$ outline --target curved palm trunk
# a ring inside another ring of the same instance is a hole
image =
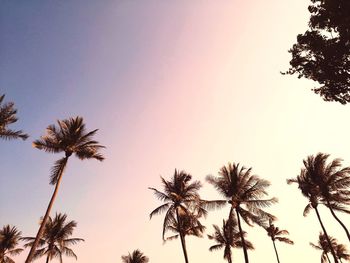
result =
[[[334,259],[334,261],[335,263],[339,263],[339,261],[338,260],[335,252],[331,242],[325,228],[323,224],[319,213],[318,210],[317,206],[315,207],[314,208],[316,212],[317,216],[317,217],[319,221],[322,228],[324,234],[326,238],[330,248],[330,250]]]
[[[327,206],[329,209],[331,213],[336,220],[343,228],[346,233],[347,236],[350,242],[350,234],[348,230],[342,221],[338,218],[333,210],[330,206],[330,204],[328,200],[327,201]]]
[[[188,263],[189,263],[187,253],[186,247],[185,238],[180,228],[180,224],[181,226],[179,219],[180,221],[179,213],[178,215],[178,211],[176,208],[176,213],[178,224],[178,230],[180,237],[182,247],[185,259],[185,262]]]
[[[243,231],[241,225],[240,218],[237,208],[235,210],[236,212],[238,224],[239,229],[241,238],[243,251],[244,253],[245,263],[249,263],[248,254],[247,255],[247,250],[244,238]]]
[[[279,256],[276,248],[275,241],[272,239],[273,244],[276,256],[277,260],[278,263],[280,263]]]
[[[50,213],[52,207],[58,192],[64,170],[67,164],[67,163],[69,156],[66,156],[62,165],[59,177],[58,177],[53,194],[51,198],[45,214],[37,234],[34,242],[32,246],[25,262],[25,263],[29,263],[32,262],[34,254],[38,245],[39,241],[42,236],[44,230],[44,226],[45,226]]]

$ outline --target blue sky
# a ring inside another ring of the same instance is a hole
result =
[[[290,56],[287,51],[295,41],[297,34],[306,29],[308,17],[307,3],[302,0],[281,2],[276,0],[247,2],[238,0],[230,1],[0,1],[0,93],[6,93],[6,101],[14,101],[18,110],[19,121],[13,127],[23,129],[32,136],[26,141],[1,141],[2,171],[0,177],[0,226],[9,223],[15,225],[26,235],[35,235],[39,218],[44,212],[53,188],[48,184],[50,167],[61,155],[50,155],[32,148],[31,142],[44,133],[46,127],[59,119],[80,115],[84,117],[88,130],[99,128],[96,139],[106,146],[104,162],[71,160],[69,164],[53,211],[66,212],[70,219],[79,221],[75,234],[87,241],[74,247],[80,262],[118,262],[120,256],[139,247],[155,262],[164,262],[169,255],[176,262],[183,260],[178,240],[162,245],[161,234],[162,215],[149,222],[148,213],[159,204],[147,187],[160,187],[159,176],[170,177],[175,168],[184,169],[203,182],[206,174],[216,174],[220,167],[230,161],[240,162],[252,168],[258,175],[271,181],[271,195],[278,196],[281,202],[272,209],[280,219],[280,227],[289,229],[297,244],[293,247],[280,246],[283,261],[288,263],[310,258],[319,259],[319,253],[308,247],[308,241],[316,241],[319,228],[313,215],[303,219],[302,212],[306,202],[296,188],[285,185],[285,179],[297,176],[305,156],[322,151],[332,153],[332,158],[341,157],[350,162],[347,156],[350,145],[344,138],[348,137],[349,107],[325,102],[309,90],[314,84],[294,77],[282,76],[279,72],[287,69]],[[263,257],[268,261],[276,260],[263,231],[245,226],[251,240],[256,242],[256,249],[251,255],[253,261]],[[189,256],[195,262],[204,259],[224,263],[221,252],[208,253],[209,241],[189,238]],[[206,222],[208,233],[212,232],[211,223],[220,224],[227,213],[223,210],[211,214]],[[204,183],[202,195],[209,199],[219,197],[210,185]],[[330,225],[332,233],[341,235],[337,226]],[[17,258],[20,263],[24,260],[26,252]],[[242,257],[241,251],[235,251],[237,257]],[[305,229],[310,232],[306,238]]]

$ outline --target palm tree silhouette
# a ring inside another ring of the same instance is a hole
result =
[[[319,238],[317,244],[310,242],[310,245],[314,248],[322,251],[321,258],[321,263],[325,263],[327,261],[330,263],[332,263],[331,262],[328,256],[328,253],[337,246],[337,240],[334,238],[330,236],[329,237],[325,237],[327,236],[321,232],[320,231]],[[328,240],[328,238],[331,242],[329,244]]]
[[[349,252],[346,248],[345,245],[341,244],[337,244],[335,248],[335,251],[338,258],[341,263],[343,258],[344,260],[348,261],[350,260],[350,256]]]
[[[84,240],[80,238],[69,238],[73,233],[74,229],[78,224],[74,221],[66,222],[67,218],[67,214],[56,213],[54,218],[49,217],[47,222],[45,225],[44,231],[41,239],[40,239],[38,248],[34,253],[34,260],[43,256],[46,256],[46,263],[50,262],[52,259],[57,258],[63,263],[62,257],[65,255],[77,259],[77,257],[73,250],[69,248],[70,245],[74,245],[79,242]],[[35,241],[35,237],[24,237],[21,239],[28,242],[23,247],[32,247]]]
[[[240,217],[249,225],[251,226],[255,223],[262,227],[266,227],[266,219],[275,219],[274,216],[264,211],[263,209],[277,202],[277,198],[265,199],[261,199],[267,195],[266,188],[270,185],[269,181],[261,179],[257,176],[251,174],[251,168],[240,167],[240,164],[229,164],[221,168],[218,177],[208,176],[206,178],[209,183],[213,185],[226,200],[222,200],[219,202],[228,202],[231,206],[229,217],[229,221],[235,211],[240,233],[245,262],[248,263],[249,261],[246,244],[241,224]]]
[[[17,228],[13,226],[8,225],[4,225],[2,229],[0,229],[0,263],[15,263],[15,261],[9,257],[15,256],[19,254],[24,250],[20,248],[16,248],[18,244],[21,237],[21,232],[17,230]]]
[[[238,228],[238,223],[234,216],[230,216],[232,217],[227,221],[223,220],[223,225],[221,229],[216,225],[213,225],[215,231],[213,235],[208,235],[208,239],[215,240],[217,244],[210,247],[209,250],[212,251],[218,250],[224,248],[224,258],[229,262],[227,263],[232,263],[232,255],[231,248],[242,248],[242,242],[240,232]],[[246,239],[244,239],[245,245],[247,249],[254,249],[252,243]],[[243,235],[246,236],[246,232],[243,232]]]
[[[96,159],[100,161],[104,160],[103,155],[98,151],[105,146],[98,145],[100,144],[92,139],[98,130],[97,129],[89,132],[86,132],[85,124],[83,122],[83,118],[79,116],[75,118],[70,118],[62,121],[58,120],[57,122],[58,126],[53,125],[47,126],[46,135],[40,137],[40,139],[33,142],[34,147],[49,153],[57,153],[64,152],[66,156],[58,160],[57,160],[51,170],[51,178],[50,183],[56,186],[55,188],[38,232],[34,243],[25,262],[30,263],[33,257],[39,241],[44,230],[44,227],[47,221],[53,204],[57,194],[64,170],[65,170],[69,157],[73,154],[81,160],[90,159]]]
[[[332,215],[345,231],[345,232],[350,242],[350,234],[344,223],[338,218],[334,211],[350,213],[350,211],[344,206],[350,203],[350,193],[349,189],[350,183],[350,167],[341,168],[341,164],[342,160],[338,158],[333,160],[327,165],[327,160],[330,154],[319,153],[315,156],[311,155],[304,161],[305,173],[318,188],[320,197],[320,203],[321,203],[328,207]]]
[[[278,241],[283,242],[289,244],[294,244],[294,242],[288,238],[284,237],[281,236],[284,235],[289,235],[289,232],[286,230],[281,230],[273,224],[272,223],[271,219],[269,223],[269,225],[266,229],[268,235],[271,239],[273,243],[274,248],[277,260],[278,263],[280,263],[279,256],[276,248],[275,241]]]
[[[15,123],[18,120],[16,116],[17,111],[18,110],[14,108],[14,103],[12,102],[8,102],[3,104],[3,102],[5,95],[1,95],[0,98],[0,138],[7,140],[16,139],[20,138],[24,140],[28,138],[28,135],[22,132],[24,131],[20,130],[16,131],[8,128],[8,125]]]
[[[305,208],[303,214],[305,217],[309,213],[312,208],[315,210],[317,217],[323,231],[325,237],[329,245],[330,252],[331,252],[334,259],[335,263],[339,263],[334,250],[331,244],[331,241],[323,223],[320,214],[318,210],[318,206],[321,201],[322,203],[320,192],[320,188],[314,181],[311,175],[306,168],[302,168],[300,175],[297,176],[297,178],[287,179],[287,183],[289,184],[293,183],[297,183],[299,188],[304,196],[310,201]],[[305,165],[305,160],[304,163]]]
[[[177,171],[176,168],[174,174],[170,181],[166,181],[162,176],[161,178],[164,193],[154,188],[150,188],[154,193],[157,198],[165,203],[152,211],[150,214],[150,218],[155,215],[165,212],[165,215],[163,225],[163,231],[162,236],[164,241],[165,233],[169,226],[174,223],[174,217],[176,220],[179,234],[183,251],[185,262],[188,263],[188,258],[185,240],[185,237],[181,228],[183,224],[181,221],[184,215],[190,215],[192,211],[196,211],[199,217],[206,214],[206,210],[201,206],[202,202],[198,193],[198,191],[201,187],[201,183],[198,181],[190,182],[193,176],[183,171]]]
[[[176,239],[180,236],[180,232],[184,238],[185,240],[185,236],[190,235],[198,237],[202,237],[205,229],[205,226],[202,225],[199,220],[200,216],[199,217],[198,213],[192,212],[187,213],[179,215],[180,219],[178,223],[177,218],[172,215],[170,215],[169,225],[165,229],[177,234],[165,238],[165,241]]]
[[[125,263],[147,263],[149,262],[149,258],[142,253],[141,251],[137,249],[132,252],[132,254],[129,253],[127,256],[122,256],[122,262]]]

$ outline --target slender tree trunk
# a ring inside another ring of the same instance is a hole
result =
[[[246,245],[245,243],[243,231],[241,225],[240,218],[237,208],[235,210],[236,212],[238,224],[241,238],[243,251],[244,253],[245,263],[249,263],[249,261],[247,251]]]
[[[49,254],[46,259],[46,263],[49,263]]]
[[[327,206],[329,209],[331,213],[336,220],[343,228],[346,233],[347,236],[349,241],[350,241],[350,234],[348,230],[342,221],[338,218],[333,210],[330,206],[330,204],[328,200],[327,201]]]
[[[232,263],[232,260],[230,254],[228,257],[228,263]]]
[[[336,256],[334,249],[327,233],[325,228],[323,224],[319,213],[318,210],[317,206],[313,208],[315,209],[315,210],[319,221],[325,236],[327,240],[335,263],[339,263],[339,262]]]
[[[276,256],[277,260],[278,263],[280,263],[279,257],[278,254],[275,243],[276,242],[272,239],[273,244]]]
[[[47,221],[52,207],[58,192],[64,170],[66,166],[69,156],[65,156],[65,160],[57,180],[53,194],[47,208],[46,212],[42,221],[39,229],[34,242],[32,246],[25,262],[25,263],[29,263],[32,262],[34,254],[38,245],[40,238],[41,238]]]
[[[189,263],[188,258],[186,247],[185,238],[183,234],[181,229],[180,228],[180,219],[177,207],[176,209],[177,223],[178,227],[178,231],[180,236],[181,242],[182,247],[184,256],[185,258],[185,263]]]
[[[327,252],[326,254],[325,252],[325,254],[327,258],[329,263],[331,263],[330,259]]]
[[[342,261],[340,257],[339,258],[340,263],[342,263]]]

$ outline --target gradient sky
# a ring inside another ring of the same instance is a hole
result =
[[[107,146],[105,162],[70,160],[53,211],[68,213],[69,219],[79,222],[74,236],[83,238],[87,241],[74,247],[79,262],[92,263],[101,262],[106,263],[121,262],[120,256],[139,247],[154,262],[183,262],[180,241],[172,241],[163,245],[161,238],[162,215],[149,220],[149,213],[160,204],[146,187],[161,187],[159,176],[170,177],[176,168],[185,170],[203,182],[202,197],[206,199],[216,199],[220,196],[203,180],[207,174],[216,175],[220,167],[230,162],[237,162],[253,168],[253,172],[271,181],[270,195],[279,197],[279,203],[269,210],[279,218],[277,225],[289,231],[296,245],[277,244],[282,262],[286,263],[311,261],[318,262],[321,254],[309,246],[310,241],[316,242],[320,229],[315,214],[303,217],[302,212],[307,202],[296,187],[286,185],[286,179],[298,176],[304,158],[319,151],[330,153],[332,158],[342,157],[346,165],[350,164],[349,118],[350,108],[336,103],[327,103],[310,91],[314,83],[291,76],[282,76],[279,72],[287,69],[290,56],[287,51],[296,40],[296,35],[306,29],[309,16],[307,10],[308,0],[269,0],[263,1],[225,0],[189,1],[131,0],[17,1],[1,0],[0,5],[0,93],[6,93],[6,101],[15,101],[20,120],[13,127],[23,129],[32,136],[26,141],[1,141],[0,210],[0,226],[7,224],[15,225],[27,236],[35,236],[39,219],[44,212],[53,189],[49,184],[49,172],[51,164],[62,155],[51,155],[32,148],[31,142],[44,133],[46,127],[58,120],[78,115],[83,116],[89,130],[100,128],[95,138]],[[262,228],[244,226],[249,238],[255,245],[255,251],[248,253],[252,262],[275,262],[272,244]],[[211,253],[207,251],[212,241],[188,237],[188,250],[190,262],[223,262],[223,251]],[[345,235],[326,210],[320,209],[330,234],[345,242]],[[212,224],[220,224],[228,212],[228,207],[216,212],[211,212],[205,223],[208,235],[213,232]],[[243,262],[243,251],[233,250],[234,262]],[[16,258],[16,262],[24,262],[26,251]],[[65,263],[75,262],[74,258],[64,258]]]

